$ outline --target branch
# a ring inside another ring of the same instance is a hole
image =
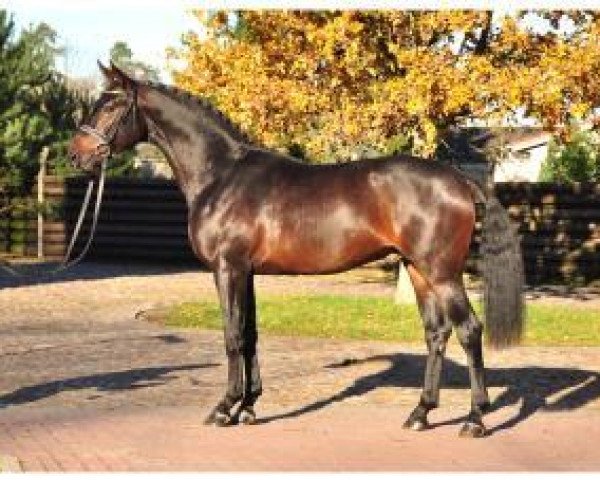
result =
[[[481,55],[485,53],[488,48],[490,39],[490,34],[492,25],[492,21],[493,11],[486,11],[486,22],[483,28],[480,36],[475,47],[474,52],[477,55]]]
[[[427,43],[427,47],[429,48],[434,46],[439,40],[441,36],[439,32],[440,31],[434,31]]]

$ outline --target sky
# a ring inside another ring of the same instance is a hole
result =
[[[110,48],[118,39],[127,42],[133,52],[134,58],[151,64],[161,69],[165,66],[165,51],[167,47],[179,47],[181,35],[190,30],[199,31],[199,23],[190,12],[192,4],[176,0],[156,2],[148,0],[142,2],[107,0],[95,2],[0,0],[0,7],[5,8],[14,15],[17,31],[33,23],[46,22],[58,32],[58,45],[66,47],[67,56],[58,59],[57,68],[63,72],[73,76],[99,76],[96,60],[108,62]],[[168,74],[163,69],[163,80],[169,80]]]

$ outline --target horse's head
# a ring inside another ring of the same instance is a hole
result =
[[[73,166],[89,171],[94,170],[113,153],[118,153],[134,145],[143,139],[146,134],[146,126],[139,114],[137,100],[138,83],[118,68],[111,61],[110,68],[105,67],[98,61],[100,69],[106,80],[106,87],[93,107],[90,117],[81,125],[71,140],[69,147],[69,157]]]

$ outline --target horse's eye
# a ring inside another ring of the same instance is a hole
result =
[[[108,102],[106,106],[106,110],[109,112],[113,112],[122,106],[122,101],[121,103],[120,99],[116,99]]]

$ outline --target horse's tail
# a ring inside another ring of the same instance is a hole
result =
[[[482,258],[480,263],[484,282],[484,311],[486,326],[486,336],[490,344],[495,347],[507,347],[518,343],[522,336],[523,331],[525,310],[523,293],[524,281],[524,273],[523,260],[517,228],[512,223],[507,211],[500,203],[492,191],[485,194],[477,185],[469,181],[474,191],[474,197],[478,200],[484,200],[485,205],[480,252]]]

